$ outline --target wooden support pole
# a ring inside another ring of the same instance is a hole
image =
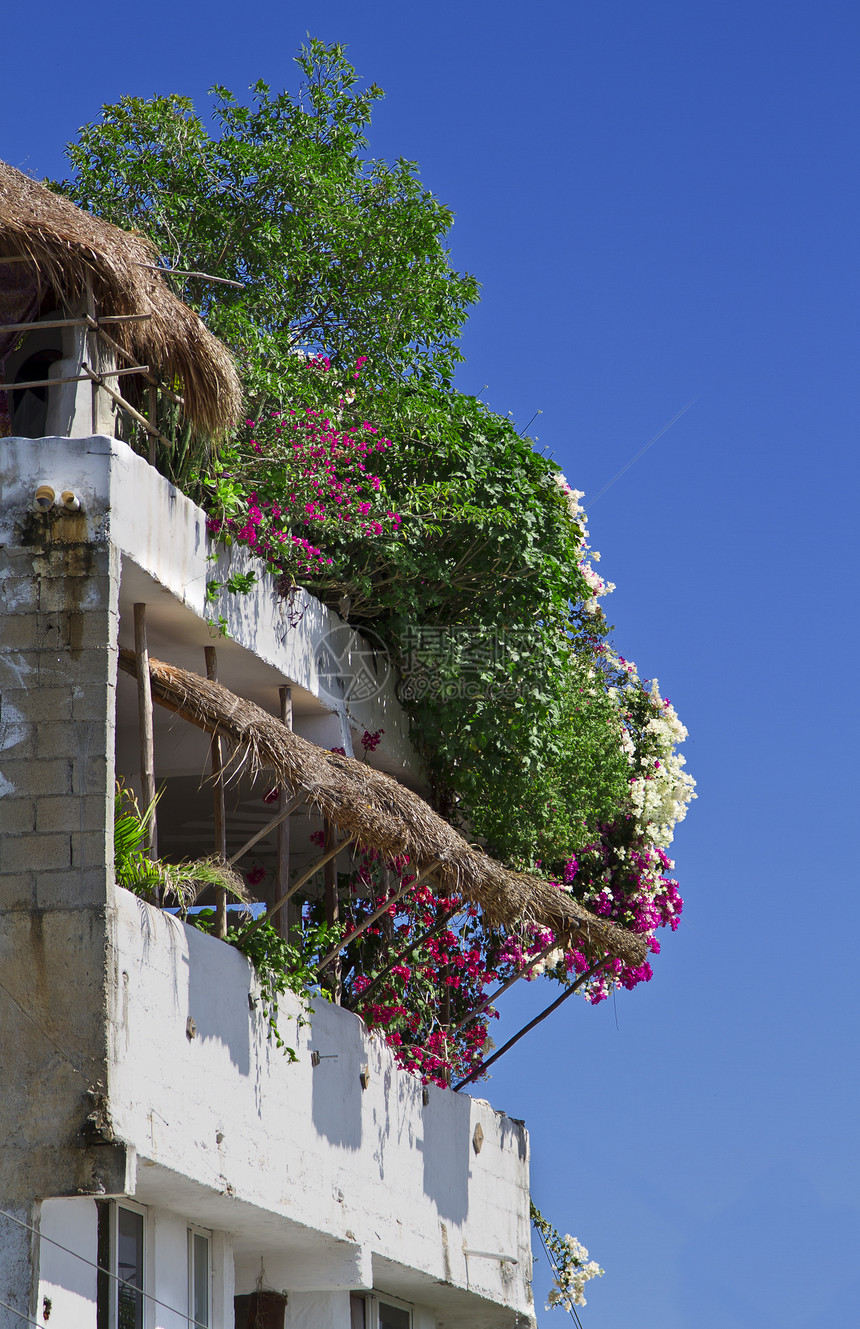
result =
[[[282,898],[276,901],[272,907],[263,915],[247,927],[238,940],[245,938],[255,931],[264,922],[269,921],[324,865],[349,846],[357,839],[357,834],[346,837],[343,841],[334,845],[299,876]]]
[[[340,918],[336,865],[334,856],[330,856],[324,866],[323,872],[325,917],[328,925],[336,925]],[[332,963],[331,981],[332,985],[332,999],[336,1005],[340,1005],[342,993],[342,966],[339,951]],[[324,848],[328,853],[336,842],[336,833],[334,825],[329,819],[324,818]]]
[[[437,936],[451,920],[467,906],[461,902],[448,914],[419,936],[415,938],[380,971],[371,982],[352,1002],[350,1008],[354,1010],[369,999],[379,988],[391,972],[395,965],[402,963],[420,945]]]
[[[86,335],[87,348],[90,364],[97,369],[99,365],[99,358],[97,333],[90,327]],[[91,389],[92,405],[92,431],[94,435],[98,432],[99,397],[99,383],[93,376]],[[88,271],[85,282],[87,318],[96,322],[96,309],[91,277]]]
[[[451,987],[448,980],[451,975],[451,965],[447,963],[439,970],[439,977],[442,984],[439,1005],[439,1018],[445,1038],[443,1057],[445,1061],[449,1062],[452,1014],[451,1009]],[[444,1066],[443,1077],[446,1085],[450,1086],[451,1082],[450,1063]],[[444,916],[444,912],[439,905],[440,915]]]
[[[143,426],[149,433],[154,429],[150,422],[125,399],[105,382],[102,377],[96,374],[86,366],[83,366],[86,376],[98,381],[105,392],[134,419]],[[169,447],[173,446],[172,441],[160,433],[156,436]]]
[[[286,817],[278,824],[277,845],[277,862],[273,901],[279,899],[289,891],[290,854],[290,823]],[[300,927],[301,917],[294,900],[289,902],[286,908],[277,914],[274,926],[279,935],[289,941]],[[290,732],[293,727],[292,700],[292,691],[290,686],[280,686],[279,693],[281,722]],[[279,805],[282,810],[287,802],[287,791],[281,788]]]
[[[232,866],[262,839],[278,826],[305,800],[306,794],[302,792],[293,797],[286,806],[282,809],[244,844],[241,849],[232,855],[228,861],[228,866]]]
[[[537,963],[549,955],[551,951],[559,947],[558,941],[554,938],[552,942],[539,953],[529,959],[526,965],[521,968],[454,1027],[451,1033],[453,1037],[470,1023],[481,1015],[502,995],[519,980],[529,974]]]
[[[125,322],[146,320],[153,316],[148,313],[123,315],[103,316],[97,319],[89,314],[82,317],[50,320],[33,320],[22,323],[0,325],[0,333],[23,332],[80,326],[84,326],[96,329],[105,324],[116,324]]]
[[[353,931],[343,938],[339,944],[324,957],[319,966],[319,972],[326,968],[337,955],[361,935],[364,931],[389,910],[392,904],[398,901],[441,865],[441,860],[434,860],[431,864],[419,871],[417,876],[406,883],[390,896]]]
[[[0,390],[7,391],[21,391],[38,387],[49,387],[55,385],[89,380],[105,386],[103,379],[109,377],[117,377],[140,373],[146,375],[149,370],[149,366],[137,366],[127,369],[107,370],[100,374],[93,374],[88,365],[84,365],[84,373],[77,375],[65,376],[40,380],[0,384]]]
[[[454,1086],[454,1092],[458,1091],[483,1073],[522,1038],[551,1014],[589,979],[602,969],[613,957],[609,956],[603,959],[582,975],[539,1015],[534,1018],[490,1057],[482,1062]]]
[[[210,738],[210,762],[213,787],[214,833],[214,849],[220,860],[226,863],[227,858],[226,845],[226,820],[223,769],[223,758],[221,738],[216,732]],[[226,937],[227,929],[227,896],[225,888],[216,888],[216,935],[222,939]],[[210,681],[217,681],[217,653],[214,647],[206,646],[205,657],[207,677]]]
[[[153,428],[148,434],[147,460],[149,464],[154,466],[156,457],[156,439],[158,435],[157,424],[157,391],[155,385],[150,383],[148,387],[148,414]],[[206,648],[208,659],[208,652],[210,648]],[[215,653],[213,648],[213,657]]]
[[[154,861],[158,858],[154,761],[153,712],[150,678],[146,623],[146,604],[136,602],[134,609],[135,651],[137,670],[142,795],[147,823],[147,840],[149,857]]]

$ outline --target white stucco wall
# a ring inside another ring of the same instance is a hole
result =
[[[234,1233],[237,1291],[252,1289],[264,1254],[268,1286],[298,1292],[379,1285],[394,1294],[433,1304],[420,1290],[441,1284],[529,1315],[530,1238],[526,1129],[481,1101],[431,1086],[425,1106],[420,1082],[397,1067],[382,1040],[369,1036],[360,1018],[317,998],[311,1026],[296,1029],[297,1001],[283,1001],[279,1023],[283,1036],[297,1048],[299,1061],[292,1065],[270,1040],[258,999],[254,970],[238,952],[118,890],[110,1061],[110,1096],[116,1134],[137,1150],[137,1198],[143,1203],[165,1204],[201,1225]],[[472,1138],[479,1121],[485,1138],[480,1153],[473,1151]],[[359,1081],[364,1065],[371,1076],[366,1091]],[[320,1065],[312,1067],[310,1049],[321,1052]],[[469,1257],[468,1250],[509,1259]]]
[[[41,1237],[39,1257],[39,1277],[37,1311],[40,1323],[45,1322],[46,1298],[49,1303],[49,1320],[56,1325],[68,1325],[85,1329],[96,1324],[97,1272],[95,1267],[97,1252],[97,1210],[95,1200],[88,1198],[50,1199],[42,1202],[39,1226]]]

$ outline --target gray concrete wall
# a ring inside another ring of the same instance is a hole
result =
[[[109,1143],[97,1145],[99,1096],[106,1088],[106,962],[108,902],[112,891],[112,804],[117,616],[118,558],[108,545],[105,508],[94,501],[78,514],[55,509],[48,516],[31,511],[31,481],[21,482],[15,451],[0,443],[0,1098],[2,1130],[0,1157],[0,1208],[36,1219],[39,1196],[114,1191],[125,1185],[125,1154]],[[29,1235],[0,1216],[0,1300],[20,1308],[30,1298]],[[0,1309],[0,1324],[19,1323],[10,1312]],[[95,1111],[90,1145],[82,1129]]]

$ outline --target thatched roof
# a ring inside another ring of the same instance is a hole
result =
[[[152,699],[213,735],[217,732],[230,751],[234,767],[247,766],[253,774],[271,770],[280,783],[334,823],[344,835],[354,835],[359,843],[392,857],[406,854],[418,868],[438,860],[440,866],[432,873],[444,891],[454,892],[479,905],[490,922],[530,921],[549,928],[562,937],[573,936],[589,953],[607,952],[633,964],[641,964],[647,956],[643,939],[589,912],[564,891],[536,877],[515,872],[471,846],[419,796],[389,776],[360,762],[323,749],[288,730],[277,718],[218,684],[189,671],[149,658]],[[138,676],[135,653],[122,649],[119,664],[130,675]]]
[[[197,430],[218,436],[234,426],[241,412],[242,390],[234,363],[226,347],[207,330],[198,316],[174,295],[161,275],[144,265],[155,263],[157,257],[151,243],[141,235],[130,233],[89,214],[7,164],[0,161],[0,256],[29,258],[46,296],[52,292],[55,302],[69,307],[83,298],[87,276],[91,280],[98,312],[105,315],[149,314],[148,319],[110,326],[110,335],[141,363],[155,367],[167,381],[181,380],[186,416]],[[0,264],[0,282],[10,269]]]

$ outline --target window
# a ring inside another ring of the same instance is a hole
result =
[[[411,1329],[412,1323],[411,1310],[402,1303],[393,1303],[379,1299],[378,1306],[378,1329]]]
[[[109,1322],[111,1329],[144,1329],[144,1267],[145,1215],[143,1210],[116,1203],[111,1211],[111,1272],[117,1276],[111,1279],[111,1312]]]
[[[190,1329],[210,1329],[210,1289],[211,1273],[209,1236],[189,1228],[188,1233],[188,1259],[189,1323]]]
[[[412,1312],[408,1304],[383,1295],[379,1297],[369,1294],[352,1293],[350,1298],[351,1316],[351,1329],[412,1329]]]

